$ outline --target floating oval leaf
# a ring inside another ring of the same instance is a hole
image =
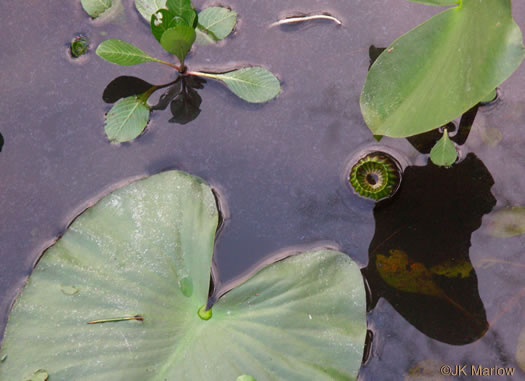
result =
[[[205,9],[199,13],[198,20],[198,29],[208,35],[212,40],[217,41],[222,40],[230,34],[235,26],[237,21],[237,14],[235,11],[221,7],[211,7]]]
[[[112,7],[112,0],[81,0],[81,4],[86,13],[93,18],[97,18],[99,16],[107,10]]]
[[[196,38],[195,30],[191,27],[187,25],[180,24],[166,30],[162,35],[160,43],[165,50],[173,54],[183,63],[185,58],[187,54],[191,49],[192,45]]]
[[[512,207],[501,209],[489,215],[486,222],[488,233],[493,236],[501,238],[508,238],[525,234],[525,207],[521,206]]]
[[[260,67],[249,67],[225,73],[212,73],[194,72],[190,74],[216,79],[225,83],[231,91],[245,101],[253,103],[262,103],[270,100],[277,96],[280,92],[280,82],[271,72],[264,68]]]
[[[105,124],[105,131],[107,136],[110,141],[121,142],[125,142],[133,140],[141,134],[145,128],[149,120],[150,110],[143,100],[136,96],[131,96],[120,100],[113,106],[106,117]]]
[[[121,40],[115,39],[109,39],[101,43],[96,50],[96,54],[105,60],[112,63],[120,65],[129,66],[149,62],[163,62],[160,60],[152,57],[140,49],[131,44]]]
[[[396,137],[406,137],[432,130],[444,125],[470,109],[512,74],[518,67],[525,56],[521,31],[512,18],[511,0],[485,1],[463,0],[460,5],[440,13],[395,41],[377,60],[372,66],[363,89],[360,102],[363,116],[368,126],[374,134]]]
[[[213,192],[202,180],[178,171],[169,171],[135,182],[108,195],[76,219],[61,238],[41,258],[10,313],[0,357],[9,352],[9,359],[0,365],[0,380],[23,380],[24,376],[44,367],[53,381],[92,380],[235,380],[244,373],[260,381],[281,379],[289,381],[309,380],[328,381],[336,379],[355,380],[361,364],[366,328],[365,290],[360,270],[346,255],[331,251],[313,251],[284,259],[258,272],[248,280],[219,299],[209,320],[202,320],[196,312],[207,302],[212,257],[218,214]],[[74,297],[63,297],[58,285],[73,283],[83,290]]]
[[[451,166],[457,160],[458,154],[455,146],[448,136],[448,132],[445,128],[442,138],[435,144],[430,153],[430,157],[432,161],[435,165],[442,166]]]
[[[152,15],[160,9],[166,8],[166,0],[135,0],[135,5],[137,9],[144,19],[148,22],[150,22]]]

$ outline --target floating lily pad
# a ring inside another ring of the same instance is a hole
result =
[[[88,380],[92,381],[167,380],[235,380],[241,375],[249,375],[258,381],[281,380],[355,380],[361,363],[366,330],[365,293],[360,269],[344,254],[326,250],[314,251],[289,257],[259,271],[249,279],[220,298],[213,307],[209,320],[204,320],[210,281],[210,272],[218,215],[215,199],[209,186],[200,179],[178,171],[169,171],[135,182],[108,195],[76,219],[59,241],[45,252],[10,313],[0,356],[10,355],[0,366],[0,380],[23,380],[36,369],[45,369],[52,381]],[[63,294],[60,287],[73,284],[82,290],[73,297]]]

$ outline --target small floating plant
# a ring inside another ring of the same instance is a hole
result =
[[[102,42],[96,50],[96,54],[107,61],[119,65],[128,66],[151,62],[161,63],[176,70],[177,79],[165,85],[152,85],[140,93],[131,94],[118,100],[107,115],[105,123],[105,132],[111,142],[124,142],[132,140],[141,134],[147,125],[152,109],[148,103],[150,96],[159,89],[168,88],[163,97],[164,109],[171,100],[174,121],[179,119],[186,122],[194,119],[198,115],[201,98],[191,88],[191,84],[196,82],[190,78],[210,79],[217,80],[225,84],[235,95],[250,103],[264,103],[276,97],[280,92],[280,81],[267,69],[257,66],[244,67],[225,72],[190,71],[186,65],[186,58],[195,42],[206,44],[222,40],[231,34],[236,24],[237,15],[235,11],[221,7],[206,8],[197,14],[190,0],[170,0],[157,2],[161,8],[152,7],[152,2],[137,1],[136,6],[140,13],[150,24],[151,32],[162,48],[177,58],[178,62],[170,62],[153,57],[130,43],[116,39],[110,39]],[[178,116],[177,112],[185,113],[190,115]]]
[[[359,158],[355,164],[353,164],[349,177],[349,181],[356,193],[364,197],[377,201],[392,197],[399,188],[401,181],[401,170],[400,166],[392,156],[384,152],[374,151]]]

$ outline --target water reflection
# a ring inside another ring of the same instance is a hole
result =
[[[204,88],[205,80],[198,77],[187,75],[180,75],[172,82],[161,85],[153,85],[139,78],[130,76],[124,76],[118,77],[109,83],[105,89],[102,98],[107,103],[116,103],[119,99],[131,96],[138,96],[149,93],[150,95],[159,90],[166,89],[159,99],[157,104],[151,107],[151,111],[158,110],[164,110],[169,106],[173,117],[168,121],[172,123],[184,124],[188,123],[196,119],[201,112],[200,107],[202,99],[196,90]]]
[[[372,291],[371,309],[382,296],[407,320],[418,329],[430,337],[449,344],[466,344],[481,338],[488,329],[485,310],[479,295],[476,274],[469,259],[469,253],[471,234],[481,226],[482,216],[490,212],[497,202],[490,191],[494,181],[486,167],[472,152],[462,161],[449,168],[438,167],[430,162],[424,167],[406,167],[400,190],[394,198],[378,203],[374,209],[376,229],[369,248],[369,265],[363,271]]]
[[[2,134],[0,132],[0,151],[1,153],[4,143],[4,139]]]

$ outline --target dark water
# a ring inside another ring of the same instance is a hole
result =
[[[93,49],[105,38],[127,39],[156,57],[168,57],[153,39],[146,24],[128,0],[123,1],[124,13],[111,23],[91,22],[76,1],[44,3],[27,0],[2,4],[0,72],[0,132],[4,139],[0,160],[0,331],[5,326],[8,310],[41,252],[50,245],[76,215],[103,195],[135,178],[170,168],[179,168],[202,177],[217,188],[230,213],[216,245],[215,261],[218,268],[218,291],[256,265],[284,249],[321,243],[335,245],[369,270],[377,255],[371,242],[383,242],[381,209],[374,211],[374,204],[353,195],[342,180],[347,163],[353,152],[375,142],[363,121],[359,109],[359,96],[369,66],[369,45],[384,46],[440,9],[399,0],[309,0],[279,1],[231,0],[227,3],[242,16],[235,35],[220,46],[198,47],[186,62],[191,70],[209,70],[245,62],[264,65],[281,78],[284,90],[278,99],[264,105],[249,105],[237,99],[222,86],[211,81],[198,93],[202,97],[201,112],[196,121],[183,125],[169,123],[170,111],[154,113],[146,134],[131,144],[110,145],[104,136],[104,112],[110,108],[101,98],[105,86],[119,75],[134,75],[156,85],[174,80],[171,69],[153,63],[124,68],[97,59]],[[484,168],[495,184],[482,190],[494,199],[486,211],[473,207],[471,212],[479,225],[450,239],[449,247],[466,255],[476,272],[467,285],[447,284],[440,286],[457,291],[472,316],[491,326],[487,331],[473,327],[468,335],[448,327],[467,326],[442,300],[432,304],[426,299],[405,296],[379,287],[372,270],[369,281],[374,284],[374,307],[369,314],[369,327],[374,337],[369,360],[361,369],[360,380],[411,380],[407,373],[418,366],[439,375],[439,366],[461,364],[517,368],[516,349],[525,318],[523,266],[524,236],[505,239],[491,237],[483,223],[491,209],[525,204],[525,155],[523,145],[525,122],[525,64],[501,87],[502,97],[498,105],[481,109],[461,154],[476,153],[476,168]],[[271,23],[293,11],[329,11],[343,20],[342,28],[330,22],[316,22],[300,28],[268,28]],[[427,159],[406,140],[383,139],[380,143],[398,149],[414,164],[424,166]],[[75,61],[69,58],[67,45],[78,33],[90,37],[92,45],[88,55]],[[454,227],[472,216],[440,209],[439,221]],[[518,23],[525,31],[525,2],[515,1],[514,12]],[[437,246],[447,248],[447,235],[441,235]],[[446,197],[461,201],[460,193],[451,191]],[[25,21],[36,11],[38,23]],[[525,378],[518,368],[516,379]],[[433,236],[426,229],[422,237]],[[463,240],[460,247],[452,239]],[[196,0],[197,7],[208,5]],[[419,212],[427,213],[424,203]]]

